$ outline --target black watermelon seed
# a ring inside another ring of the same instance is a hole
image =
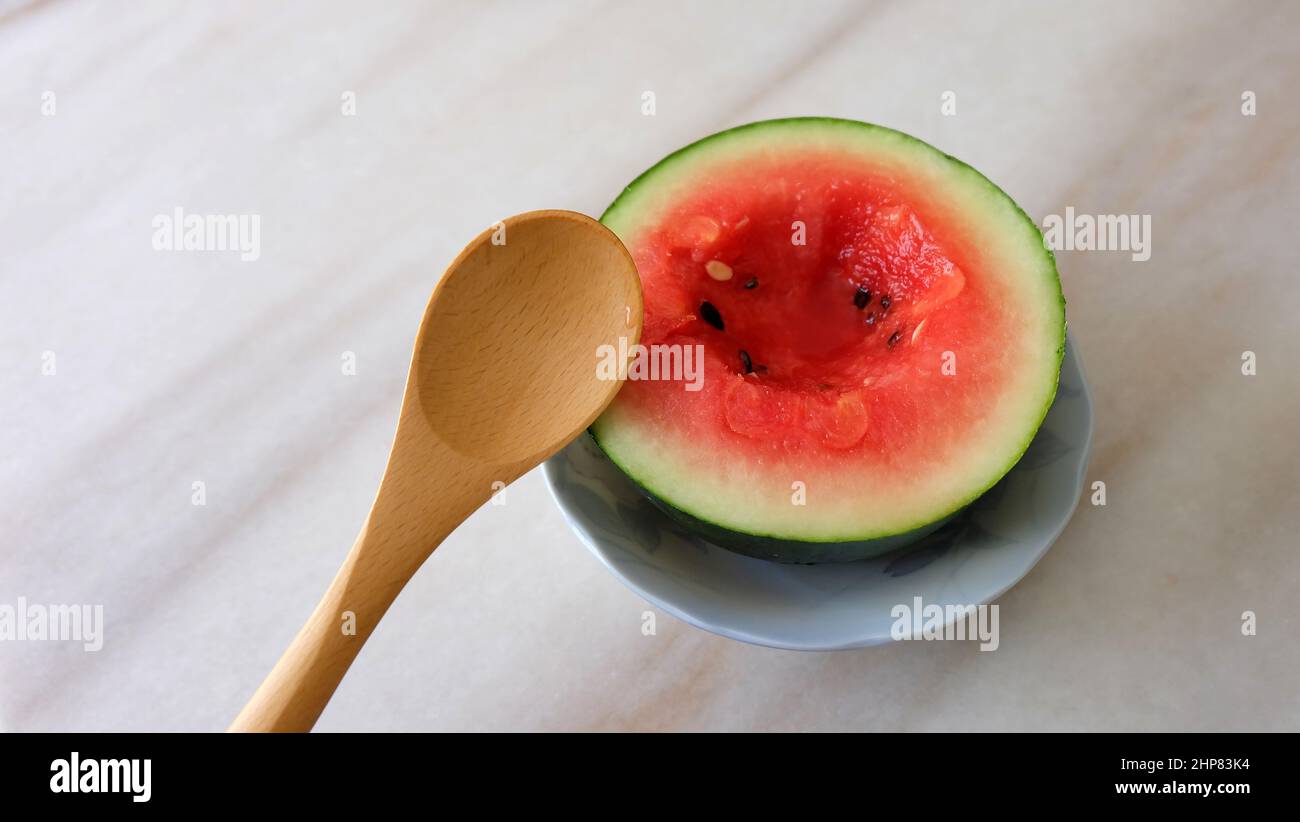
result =
[[[744,350],[739,350],[739,356],[742,367],[742,373],[747,374],[752,373],[754,370],[753,364],[750,355]]]
[[[898,343],[901,338],[901,330],[896,330],[890,337],[887,342],[887,347],[892,348]]]
[[[758,283],[757,278],[750,277],[744,284],[744,288],[752,290],[757,287]]]
[[[874,312],[868,312],[865,321],[866,325],[870,326],[874,325],[876,320],[876,316]]]
[[[864,309],[870,301],[872,295],[868,289],[858,286],[854,296],[854,305],[860,310]]]
[[[883,309],[888,309],[892,303],[891,298],[887,295],[882,295],[880,302]]]
[[[700,316],[706,322],[719,330],[724,330],[724,323],[721,315],[717,308],[707,301],[703,301],[700,306]]]

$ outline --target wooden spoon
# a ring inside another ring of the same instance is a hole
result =
[[[230,731],[310,731],[359,650],[401,589],[444,538],[497,491],[563,448],[591,424],[613,399],[621,383],[597,375],[598,348],[626,338],[629,348],[640,338],[643,299],[636,267],[618,238],[597,222],[579,213],[551,210],[519,214],[480,234],[452,263],[432,294],[418,333],[393,447],[374,504],[346,560],[308,621],[231,726]]]

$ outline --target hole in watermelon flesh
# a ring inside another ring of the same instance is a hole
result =
[[[867,310],[865,325],[870,326],[887,313],[893,320],[916,324],[959,294],[964,286],[964,275],[930,236],[907,205],[893,205],[867,211],[859,222],[823,226],[839,237],[822,239],[815,253],[789,242],[786,217],[762,213],[751,215],[743,230],[724,217],[696,216],[685,221],[684,228],[668,231],[671,263],[677,286],[697,309],[675,312],[660,299],[647,307],[650,334],[690,333],[690,320],[697,318],[721,330],[718,317],[725,315],[728,337],[772,370],[772,380],[795,389],[809,382],[860,386],[859,368],[874,359],[867,347],[892,348],[886,341],[873,342],[858,311]],[[738,282],[716,278],[719,269],[755,271],[769,284],[760,292],[751,288],[756,276]],[[869,303],[879,293],[878,310]]]
[[[838,180],[817,192],[791,192],[788,187],[756,184],[732,199],[728,183],[679,204],[634,251],[644,279],[646,299],[644,343],[704,344],[707,353],[706,379],[732,380],[719,398],[727,429],[750,440],[778,440],[786,446],[813,445],[837,450],[854,448],[866,435],[874,394],[923,366],[911,350],[941,337],[937,331],[920,338],[910,332],[964,292],[965,276],[910,206],[885,189]],[[886,334],[873,333],[888,317]],[[937,352],[924,354],[938,363]],[[802,223],[800,236],[791,230]]]

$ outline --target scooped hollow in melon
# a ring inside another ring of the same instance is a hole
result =
[[[673,517],[716,543],[751,555],[793,563],[857,559],[897,548],[936,528],[998,481],[1022,456],[1054,398],[1064,345],[1064,302],[1054,261],[1037,228],[1006,194],[972,168],[903,133],[855,121],[803,117],[751,124],[706,138],[673,154],[632,182],[601,218],[628,246],[642,277],[645,307],[642,345],[703,347],[703,382],[630,380],[591,430],[602,451]]]

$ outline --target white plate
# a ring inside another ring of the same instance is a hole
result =
[[[655,508],[621,472],[603,456],[586,433],[543,466],[553,496],[575,533],[618,578],[651,603],[704,630],[749,643],[796,650],[838,650],[879,644],[890,640],[891,610],[920,596],[926,605],[979,605],[993,600],[1025,576],[1065,528],[1082,493],[1092,434],[1092,401],[1072,339],[1068,338],[1057,397],[1031,447],[1008,475],[949,525],[918,543],[882,557],[855,562],[807,566],[779,564],[741,556],[689,535]]]

